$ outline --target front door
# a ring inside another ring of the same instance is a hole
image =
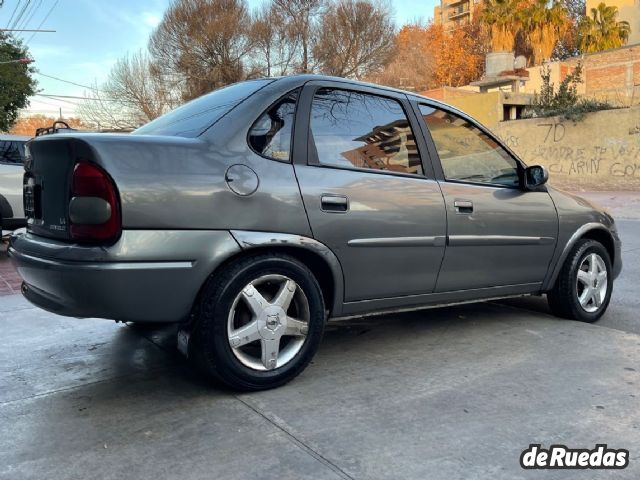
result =
[[[305,133],[304,145],[308,145],[308,161],[294,164],[314,238],[330,247],[341,263],[345,281],[345,301],[354,301],[428,293],[434,290],[445,247],[446,221],[443,200],[438,183],[424,171],[430,167],[420,156],[419,147],[426,148],[423,137],[416,142],[414,132],[418,122],[404,95],[368,87],[345,86],[341,82],[312,82],[305,87],[298,113],[304,120],[296,123],[305,131],[296,133],[296,143]]]
[[[534,290],[545,278],[555,247],[558,230],[558,219],[556,209],[546,189],[528,191],[521,189],[523,166],[486,131],[459,115],[433,106],[420,105],[420,113],[431,136],[440,161],[436,167],[446,206],[448,222],[448,245],[435,291],[440,292],[493,287],[520,286],[527,290]]]

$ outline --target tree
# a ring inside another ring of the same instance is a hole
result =
[[[485,0],[480,16],[481,22],[488,28],[491,46],[493,52],[509,52],[514,51],[517,36],[522,27],[521,6],[521,0]]]
[[[279,9],[276,9],[272,3],[264,3],[255,16],[251,30],[253,40],[255,61],[254,69],[268,77],[285,75],[289,73],[293,66],[293,62],[298,48],[296,36],[290,24]]]
[[[586,10],[586,0],[560,0],[567,11],[569,19],[568,26],[558,41],[551,58],[555,60],[560,60],[576,56],[580,54],[578,39],[578,26],[585,14]]]
[[[434,65],[433,53],[429,48],[424,26],[412,24],[402,26],[396,37],[390,61],[379,74],[368,76],[370,81],[416,91],[428,90],[432,84]]]
[[[531,105],[525,112],[525,117],[546,117],[562,115],[566,119],[576,122],[582,120],[586,113],[614,108],[607,102],[584,98],[579,96],[577,90],[578,84],[582,83],[582,64],[579,62],[569,74],[560,83],[557,90],[551,79],[551,71],[548,65],[541,68],[540,72],[542,80],[541,92],[535,94]]]
[[[55,121],[59,121],[61,120],[67,123],[71,128],[84,129],[88,128],[86,124],[79,118],[55,118],[38,114],[33,116],[23,117],[18,117],[9,133],[16,135],[25,135],[34,136],[36,129],[52,126]]]
[[[322,73],[345,77],[353,77],[359,79],[379,71],[388,61],[394,45],[395,27],[388,6],[380,2],[374,2],[363,0],[341,0],[331,5],[321,20],[319,40],[313,52]]]
[[[161,22],[151,36],[149,47],[155,66],[160,74],[174,76],[181,81],[182,100],[189,100],[222,86],[245,79],[247,75],[244,62],[253,47],[253,40],[250,34],[251,17],[245,0],[176,0],[165,13]]]
[[[177,93],[171,81],[155,68],[148,56],[141,52],[131,55],[127,55],[116,62],[110,73],[107,82],[102,88],[110,98],[123,104],[140,116],[145,123],[154,119],[178,105]]]
[[[27,107],[29,103],[28,98],[35,93],[36,82],[33,78],[33,69],[26,64],[18,60],[28,57],[28,52],[21,42],[16,40],[12,37],[0,32],[0,131],[9,131],[16,120],[19,110]]]
[[[482,36],[478,34],[474,25],[457,27],[448,32],[443,26],[431,23],[426,26],[414,25],[404,26],[399,32],[393,60],[378,78],[394,86],[413,87],[417,90],[429,89],[444,86],[459,87],[479,78],[482,73],[484,57],[484,42]]]
[[[540,65],[545,61],[550,59],[557,43],[569,27],[570,23],[568,12],[560,0],[553,0],[550,6],[548,0],[534,0],[530,5],[522,10],[521,17],[522,28],[526,39],[532,51],[533,65]]]
[[[326,0],[272,0],[274,9],[284,18],[291,35],[299,45],[300,52],[298,64],[295,70],[301,73],[311,73],[314,69],[312,55],[314,43],[314,39],[318,37],[317,33],[318,29],[318,18],[323,13],[326,6]]]
[[[616,48],[623,46],[628,40],[630,32],[630,24],[626,21],[617,21],[618,11],[617,6],[608,6],[601,2],[597,8],[592,8],[590,12],[590,16],[585,16],[580,23],[578,29],[580,48],[585,53],[592,53],[604,50]]]
[[[147,55],[142,52],[138,52],[119,59],[111,70],[105,84],[90,91],[87,100],[78,107],[84,117],[100,128],[117,129],[130,129],[135,128],[152,120],[180,104],[181,93],[175,81],[171,81],[172,76],[166,76],[157,70]]]

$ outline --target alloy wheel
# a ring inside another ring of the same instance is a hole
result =
[[[600,308],[606,297],[608,284],[606,263],[597,253],[590,253],[583,259],[577,272],[576,287],[576,293],[581,306],[587,313],[594,313]]]
[[[310,316],[309,303],[301,287],[293,280],[283,275],[271,274],[257,278],[246,285],[235,298],[228,317],[227,331],[229,344],[235,357],[245,366],[255,370],[266,371],[282,367],[289,363],[300,351],[307,337]]]

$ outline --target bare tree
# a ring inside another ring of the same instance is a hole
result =
[[[387,63],[394,48],[395,30],[389,5],[380,1],[362,0],[340,0],[330,6],[321,23],[319,40],[314,50],[314,55],[323,73],[339,76],[361,78],[379,71]]]
[[[106,83],[99,88],[92,89],[87,99],[80,107],[82,114],[90,121],[101,128],[116,129],[128,129],[135,128],[154,119],[178,105],[180,100],[179,92],[173,82],[169,81],[170,77],[166,77],[157,72],[147,55],[142,52],[138,52],[124,57],[117,61],[111,70]]]
[[[264,3],[255,16],[251,30],[253,41],[255,62],[254,69],[268,77],[286,75],[292,69],[298,46],[298,42],[293,29],[280,10],[276,9],[272,3]]]
[[[85,100],[78,105],[78,113],[85,123],[99,130],[119,130],[130,131],[146,123],[144,117],[131,104],[122,102],[112,98],[105,92],[100,90],[97,85],[89,91],[84,93]]]
[[[165,13],[162,21],[150,39],[149,48],[157,69],[165,75],[176,75],[182,78],[183,100],[194,98],[221,86],[244,79],[246,75],[244,62],[253,47],[253,41],[249,31],[251,23],[249,11],[245,0],[176,0]]]
[[[128,55],[119,60],[112,69],[107,82],[103,89],[110,98],[128,105],[135,110],[147,121],[151,121],[177,105],[176,93],[172,82],[159,72],[144,53],[139,52],[132,55]]]
[[[301,73],[309,73],[313,71],[314,66],[312,56],[314,41],[317,37],[318,25],[319,16],[323,13],[326,6],[326,0],[272,0],[274,8],[283,18],[291,36],[298,42],[300,51],[298,64],[296,70]]]

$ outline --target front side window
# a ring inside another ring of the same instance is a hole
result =
[[[290,93],[282,99],[261,116],[254,124],[249,133],[249,142],[254,151],[264,156],[274,159],[288,161],[290,158],[291,142],[295,117],[296,104],[299,93],[299,89]]]
[[[434,141],[446,179],[452,181],[457,181],[519,187],[518,163],[496,141],[465,119],[446,111],[420,104],[421,113]]]
[[[339,167],[362,168],[409,174],[422,174],[423,170],[413,133],[401,104],[393,99],[352,91],[323,88],[317,91],[313,99],[309,130],[317,152],[317,159],[320,164]]]
[[[24,142],[12,141],[0,141],[0,163],[11,164],[22,164],[24,160]]]

